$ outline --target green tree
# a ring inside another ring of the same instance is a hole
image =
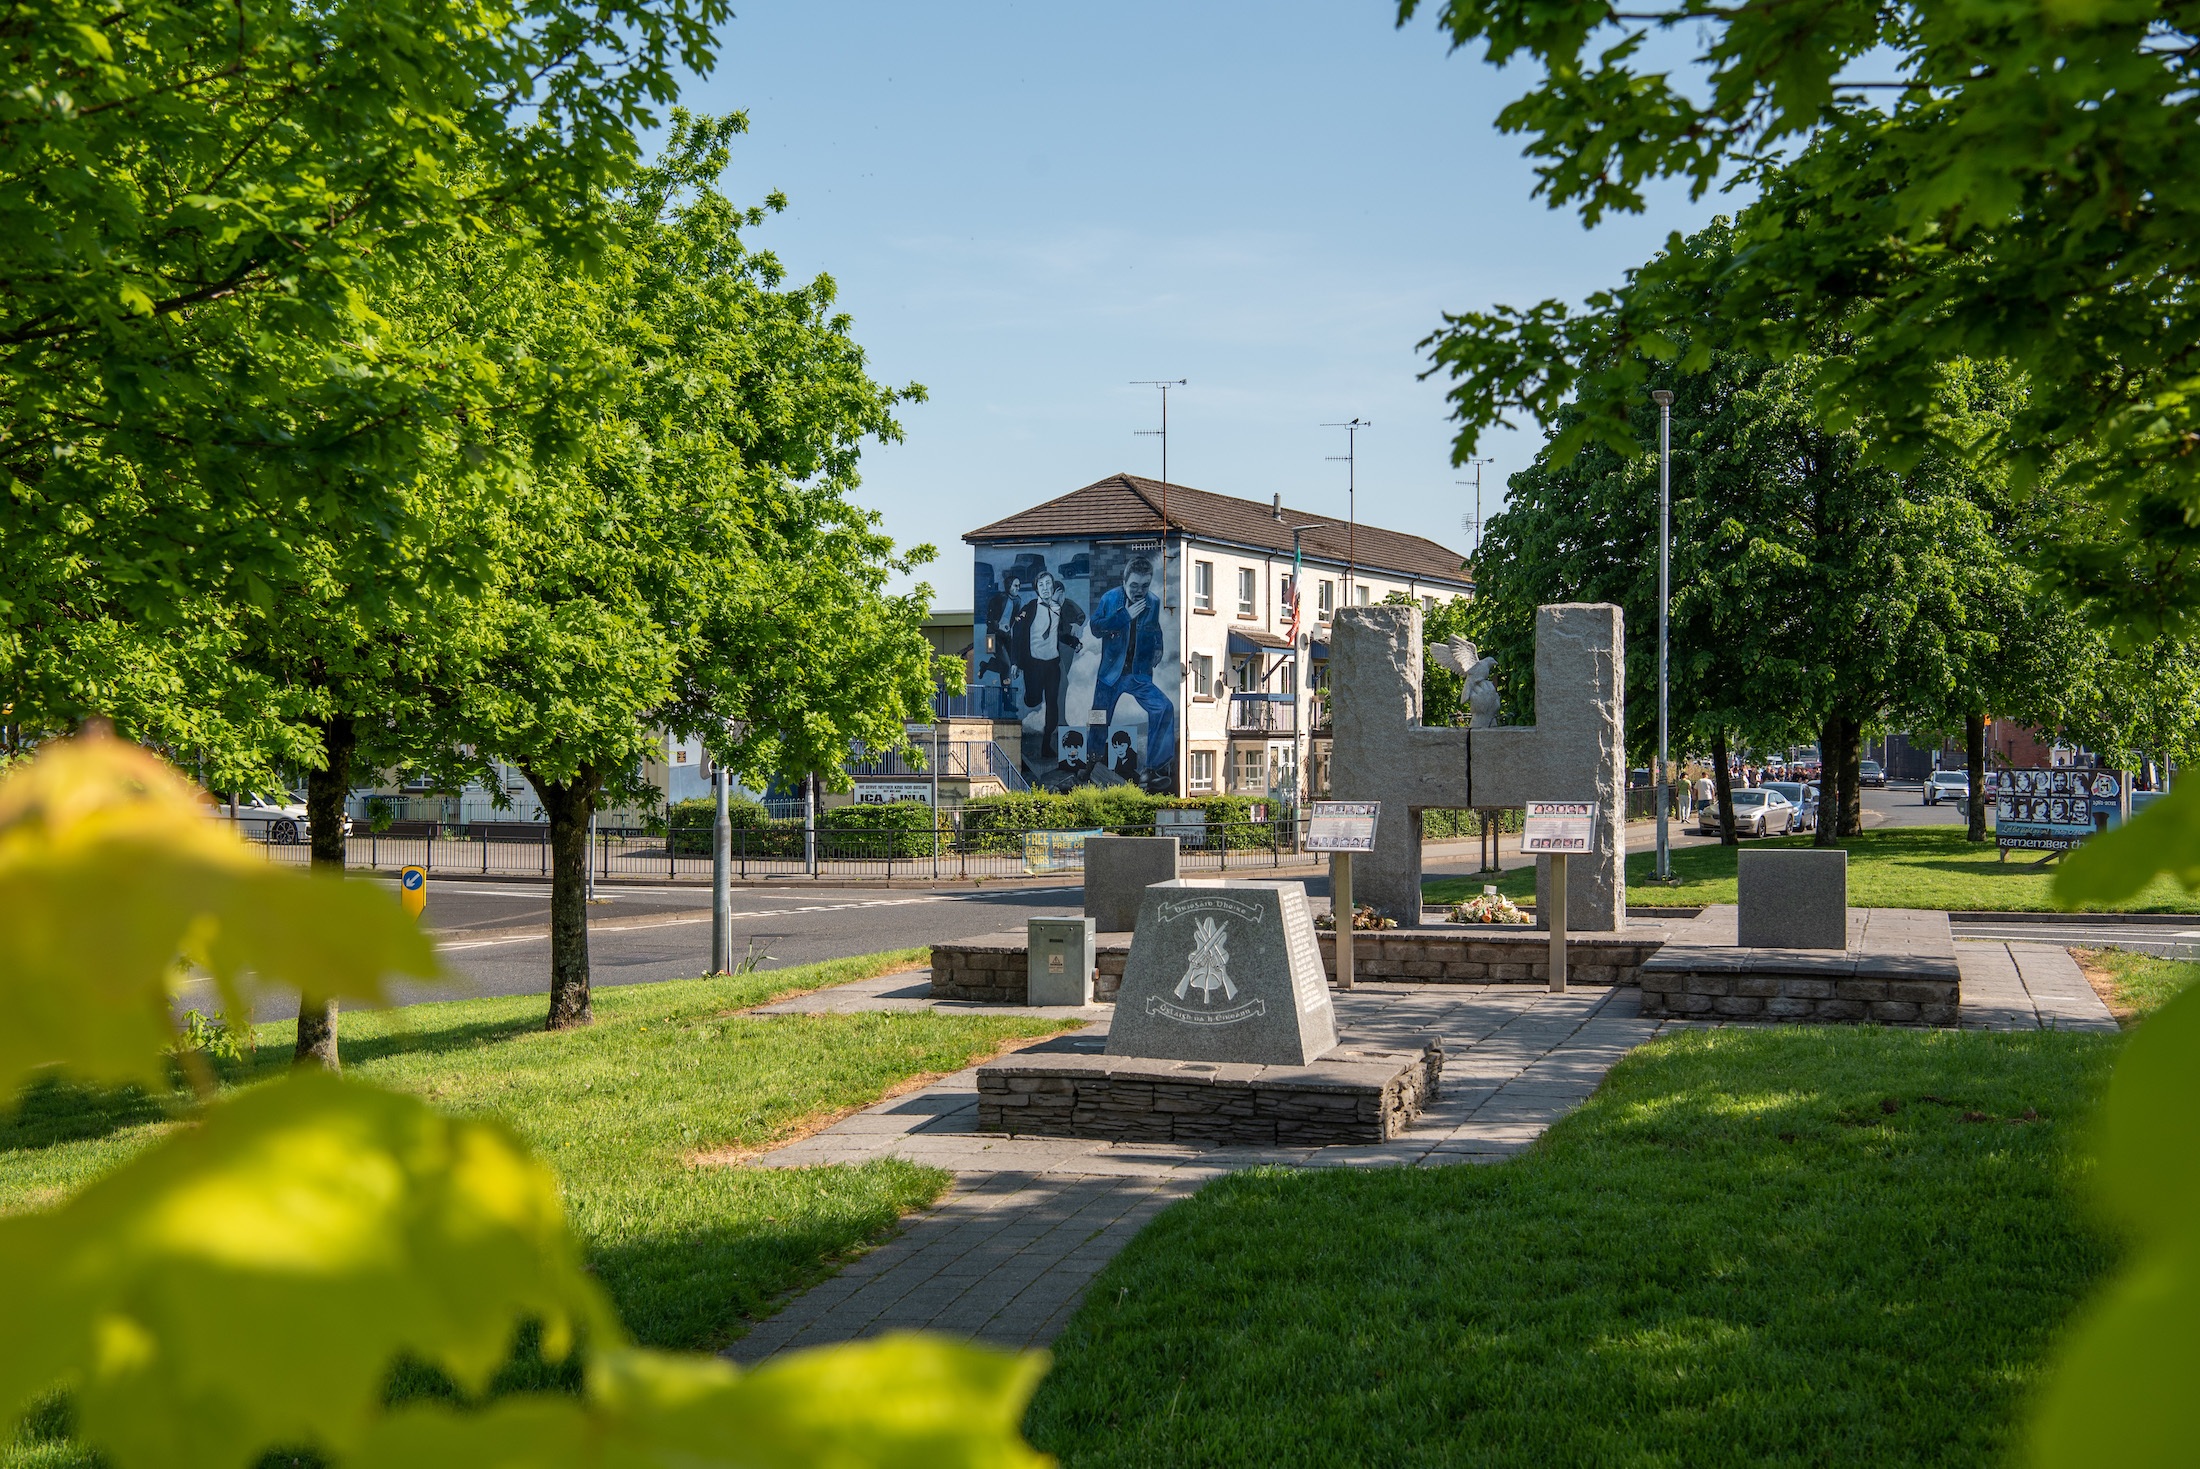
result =
[[[579,333],[595,341],[616,372],[574,453],[539,477],[502,557],[510,572],[483,604],[484,658],[439,725],[445,744],[518,765],[549,817],[552,878],[551,1027],[590,1019],[584,895],[589,818],[608,799],[646,799],[639,766],[658,729],[694,737],[747,781],[819,770],[838,779],[852,740],[883,750],[904,744],[903,722],[928,708],[934,663],[921,631],[925,592],[890,596],[885,584],[930,552],[899,554],[851,499],[861,441],[898,438],[894,406],[921,393],[872,383],[827,277],[788,288],[773,257],[746,249],[739,233],[764,213],[737,209],[715,188],[740,117],[700,120],[679,113],[663,157],[612,202],[621,240],[597,272],[519,286],[536,318],[527,330]]]
[[[2200,136],[2199,42],[2188,15],[2163,5],[2086,3],[2020,14],[1977,0],[1927,6],[1892,0],[1814,0],[1806,5],[1724,6],[1693,0],[1625,12],[1528,0],[1444,0],[1439,25],[1454,43],[1539,69],[1537,83],[1499,115],[1501,128],[1527,134],[1545,194],[1595,222],[1607,209],[1640,210],[1648,181],[1683,176],[1699,193],[1722,181],[1759,196],[1738,218],[1734,249],[1716,256],[1670,250],[1580,315],[1558,302],[1459,315],[1432,340],[1440,367],[1455,375],[1463,457],[1482,431],[1521,410],[1549,422],[1565,401],[1580,405],[1577,434],[1628,440],[1653,360],[1699,371],[1723,348],[1774,358],[1814,356],[1813,395],[1834,428],[1864,421],[1870,441],[1899,461],[1949,444],[1933,406],[1939,366],[1959,358],[2014,363],[2032,389],[1982,450],[2007,459],[2021,484],[2048,472],[2067,476],[2100,507],[2095,539],[2058,563],[2057,574],[2126,619],[2175,626],[2200,609],[2200,461],[2187,452],[2200,423],[2189,387],[2200,367],[2191,310],[2200,246],[2189,203]],[[1663,31],[1695,37],[1698,86],[1643,65],[1645,43]],[[1642,352],[1603,351],[1616,337]],[[1421,6],[1400,0],[1401,24]]]
[[[359,531],[395,541],[407,533],[405,487],[440,461],[495,485],[518,467],[484,426],[516,412],[474,339],[408,335],[389,320],[389,297],[424,256],[472,238],[583,255],[603,245],[602,191],[632,170],[636,130],[671,96],[675,68],[707,69],[724,0],[620,0],[585,8],[550,0],[472,6],[437,0],[201,3],[167,0],[117,9],[57,0],[12,15],[0,86],[0,479],[10,503],[0,544],[0,630],[48,623],[53,580],[96,569],[100,608],[69,607],[74,632],[110,614],[184,627],[205,596],[268,606],[305,531]]]

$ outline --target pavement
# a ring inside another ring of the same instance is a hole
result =
[[[954,1171],[956,1184],[936,1207],[915,1217],[900,1235],[792,1301],[727,1349],[727,1356],[752,1364],[784,1351],[906,1329],[944,1330],[1016,1349],[1045,1345],[1064,1327],[1097,1272],[1160,1210],[1226,1172],[1249,1167],[1434,1167],[1500,1163],[1521,1151],[1589,1096],[1621,1055],[1660,1034],[1706,1023],[1645,1020],[1633,988],[1579,989],[1559,997],[1530,986],[1376,984],[1334,994],[1341,1040],[1403,1048],[1442,1035],[1447,1053],[1443,1095],[1405,1136],[1384,1143],[1313,1148],[1198,1147],[996,1135],[977,1132],[976,1068],[857,1112],[825,1130],[762,1155],[753,1166],[802,1168],[894,1157]],[[2049,943],[1959,942],[1966,1028],[2114,1030],[2118,1028],[2067,952]],[[841,1013],[861,1009],[972,1009],[1090,1019],[1046,1048],[1103,1050],[1111,1007],[1012,1009],[929,1002],[927,975],[903,974],[782,1001],[759,1011],[766,1014]]]

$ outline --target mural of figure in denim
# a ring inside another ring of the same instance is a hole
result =
[[[974,599],[977,626],[974,682],[995,717],[1020,720],[1022,771],[1035,789],[1065,790],[1077,785],[1129,783],[1150,791],[1174,792],[1178,685],[1173,616],[1163,608],[1159,547],[1151,542],[1078,542],[976,548]]]

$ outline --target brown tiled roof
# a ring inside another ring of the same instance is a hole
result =
[[[1192,537],[1290,554],[1293,526],[1313,526],[1301,538],[1307,556],[1343,564],[1351,551],[1359,565],[1370,570],[1465,585],[1472,581],[1462,555],[1431,540],[1360,523],[1355,536],[1346,521],[1285,506],[1282,520],[1275,519],[1273,505],[1170,484],[1166,486],[1168,526]],[[965,534],[964,541],[974,543],[1158,534],[1164,486],[1158,481],[1121,473]]]

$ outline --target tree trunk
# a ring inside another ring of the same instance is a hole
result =
[[[1985,761],[1985,716],[1981,712],[1966,715],[1966,758],[1970,792],[1968,807],[1967,841],[1981,843],[1987,840],[1986,821],[1986,795],[1984,785]]]
[[[555,1031],[592,1023],[586,898],[589,824],[599,785],[594,772],[585,767],[568,782],[553,784],[526,772],[548,816],[551,878],[551,956],[550,1001],[546,1028]]]
[[[1839,717],[1840,836],[1852,837],[1862,834],[1860,777],[1862,721],[1854,716],[1844,715]]]
[[[1723,846],[1738,846],[1738,840],[1735,829],[1727,736],[1723,729],[1715,734],[1713,741],[1714,778]]]
[[[1838,715],[1829,714],[1821,724],[1819,732],[1820,766],[1820,795],[1812,842],[1813,847],[1828,848],[1838,845],[1843,804],[1840,797],[1841,765],[1838,753],[1842,724]]]
[[[348,716],[334,715],[320,726],[325,758],[323,767],[307,774],[307,805],[311,860],[315,868],[342,877],[346,867],[345,803],[350,785],[352,761],[357,742],[355,722]],[[337,1002],[300,992],[293,1065],[318,1065],[330,1071],[340,1071]]]

